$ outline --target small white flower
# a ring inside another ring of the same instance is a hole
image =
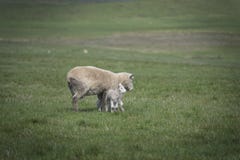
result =
[[[85,49],[82,51],[86,54],[89,52],[87,51],[89,50]]]

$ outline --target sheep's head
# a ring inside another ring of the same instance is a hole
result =
[[[119,74],[119,78],[120,82],[124,87],[127,91],[131,91],[133,88],[133,82],[134,78],[133,74],[124,72],[120,73]]]

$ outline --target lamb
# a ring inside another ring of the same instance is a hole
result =
[[[123,111],[124,111],[122,99],[123,95],[124,92],[125,94],[126,90],[121,83],[119,83],[118,88],[114,89],[109,89],[111,90],[106,91],[105,100],[105,108],[107,113],[108,110],[112,112],[116,112],[118,110],[118,106],[120,106],[120,110]]]
[[[67,83],[72,95],[72,104],[75,111],[78,111],[78,100],[83,98],[86,96],[97,95],[98,99],[98,103],[97,105],[99,109],[99,110],[103,110],[105,105],[104,98],[103,96],[106,91],[112,89],[117,88],[118,84],[121,83],[127,91],[131,91],[133,88],[133,81],[134,77],[133,74],[125,72],[115,73],[110,71],[95,67],[91,66],[77,66],[70,70],[67,74]]]

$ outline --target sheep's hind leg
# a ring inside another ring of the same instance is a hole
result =
[[[72,103],[73,107],[76,112],[78,111],[78,100],[84,97],[84,96],[88,89],[86,85],[84,85],[86,84],[82,82],[73,78],[70,78],[70,82],[68,82],[69,89],[70,89],[73,96],[72,97]]]
[[[77,93],[76,92],[72,98],[72,103],[74,111],[78,112],[78,100],[82,97]]]

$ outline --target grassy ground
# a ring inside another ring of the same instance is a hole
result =
[[[72,160],[81,159],[197,159],[240,159],[240,118],[240,53],[240,36],[239,1],[235,0],[226,1],[188,0],[175,1],[171,0],[167,1],[163,0],[107,2],[65,1],[8,1],[0,0],[0,144],[0,159],[68,159]],[[88,97],[79,103],[81,111],[77,113],[73,112],[71,106],[71,97],[66,84],[65,77],[68,70],[77,65],[92,65],[118,72],[123,71],[135,73],[135,89],[124,96],[125,113],[99,113],[95,107],[96,97]],[[88,50],[87,54],[83,52],[84,48]]]

